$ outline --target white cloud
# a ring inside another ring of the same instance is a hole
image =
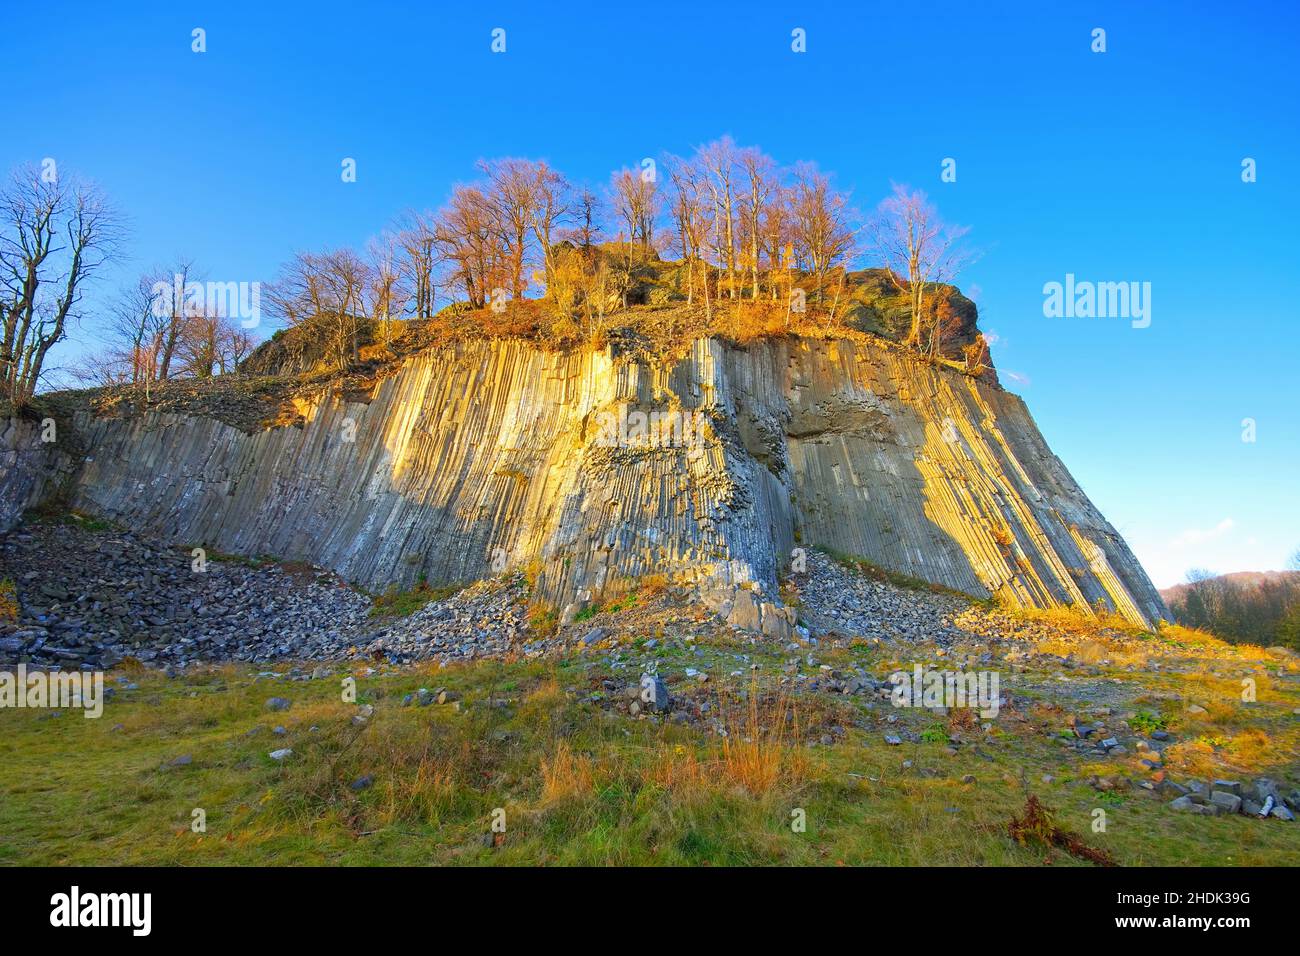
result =
[[[1206,568],[1216,573],[1262,569],[1259,545],[1245,541],[1242,528],[1234,518],[1227,517],[1208,527],[1188,527],[1171,537],[1160,536],[1151,529],[1136,531],[1129,538],[1130,543],[1157,588],[1184,582],[1187,571],[1192,568]]]
[[[1228,516],[1209,529],[1190,528],[1183,531],[1169,542],[1170,547],[1177,548],[1189,547],[1218,539],[1232,531],[1236,526],[1236,522]]]

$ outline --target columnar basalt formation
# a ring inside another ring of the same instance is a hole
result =
[[[1146,625],[1166,615],[1163,604],[1129,549],[1051,453],[1020,399],[989,383],[917,360],[887,343],[783,339],[740,348],[711,339],[696,341],[683,359],[656,366],[597,351],[543,352],[517,340],[462,344],[413,356],[361,401],[328,392],[300,400],[303,421],[247,434],[213,419],[153,412],[131,418],[77,417],[75,424],[87,454],[72,491],[72,506],[180,542],[229,552],[313,561],[363,585],[465,582],[509,569],[528,568],[541,598],[569,611],[619,591],[649,573],[698,582],[704,592],[770,593],[800,547],[821,546],[979,596],[994,594],[1020,606],[1103,605]]]
[[[19,521],[24,510],[59,492],[73,465],[72,459],[58,442],[58,426],[50,419],[39,421],[19,416],[0,417],[0,531],[7,530]]]

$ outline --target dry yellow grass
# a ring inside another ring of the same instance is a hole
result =
[[[663,789],[679,791],[705,789],[710,781],[707,765],[698,759],[694,752],[679,745],[673,748],[665,748],[657,751],[654,758],[642,773],[642,779]]]
[[[15,583],[9,579],[0,580],[0,621],[16,621],[19,613],[19,608]]]
[[[1097,636],[1099,630],[1111,630],[1133,637],[1149,633],[1121,616],[1110,611],[1079,607],[1025,608],[1002,603],[998,609],[1000,613],[1010,617],[1037,622],[1054,627],[1069,635],[1090,637]]]
[[[718,769],[721,778],[754,794],[766,793],[780,782],[792,787],[797,786],[806,772],[806,762],[799,748],[799,727],[797,706],[783,689],[765,704],[760,704],[760,690],[756,680],[751,682],[744,708],[723,705],[723,712],[726,716],[727,735],[724,739]]]
[[[542,780],[542,800],[545,804],[591,793],[595,777],[592,758],[588,755],[574,753],[568,742],[561,739],[550,755],[542,758],[540,768]]]

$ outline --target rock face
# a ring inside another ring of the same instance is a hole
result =
[[[43,428],[41,423],[17,417],[0,418],[0,531],[7,530],[15,524],[24,510],[50,494],[67,475],[71,459],[59,449],[58,441],[42,442]],[[50,433],[57,440],[57,428]]]
[[[73,507],[181,543],[237,553],[313,561],[363,585],[466,582],[509,569],[527,569],[541,597],[569,611],[624,590],[638,577],[655,573],[693,582],[731,613],[777,622],[771,610],[778,576],[811,545],[832,549],[978,596],[997,594],[1019,606],[1103,605],[1146,625],[1168,614],[1131,552],[1046,446],[1021,400],[993,385],[917,361],[888,345],[782,339],[744,348],[701,339],[683,359],[658,368],[592,351],[547,354],[519,341],[476,342],[414,356],[361,402],[327,393],[302,404],[304,423],[247,434],[211,419],[153,412],[131,420],[78,416],[76,426],[87,453],[71,495]]]

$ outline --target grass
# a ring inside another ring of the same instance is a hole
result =
[[[369,613],[370,617],[403,617],[411,615],[429,603],[444,600],[463,589],[463,585],[452,585],[436,587],[428,585],[422,578],[414,588],[402,590],[393,584],[383,593],[374,597]]]
[[[283,563],[280,558],[270,555],[261,555],[251,556],[204,549],[204,555],[207,560],[223,563],[238,565],[252,569],[258,569],[269,566]]]
[[[852,726],[837,745],[808,747],[827,722],[844,722],[859,702],[790,696],[777,684],[747,677],[707,691],[727,735],[665,721],[636,720],[603,709],[588,697],[601,682],[587,657],[356,672],[358,702],[342,702],[339,679],[278,682],[241,667],[208,668],[175,680],[133,667],[134,690],[119,690],[99,720],[27,710],[7,711],[0,749],[0,864],[444,864],[727,865],[832,864],[1092,865],[1068,839],[1085,833],[1088,847],[1124,865],[1299,864],[1300,848],[1290,824],[1179,814],[1138,790],[1118,801],[1085,784],[1092,766],[1063,766],[1061,751],[1031,716],[999,718],[996,734],[953,721],[947,729],[979,741],[950,755],[934,743],[885,746],[877,730]],[[1266,688],[1269,710],[1248,726],[1230,709],[1170,718],[1181,743],[1166,755],[1217,776],[1249,761],[1261,772],[1289,761],[1296,740],[1279,732],[1296,702]],[[457,705],[401,706],[402,697],[420,687],[445,686],[461,697]],[[937,730],[932,715],[906,713],[897,726]],[[264,702],[273,695],[291,698],[291,709],[270,715]],[[1107,832],[1089,832],[1096,807],[1107,808]],[[195,808],[206,811],[207,832],[194,833],[189,825]],[[368,722],[353,723],[359,704],[376,708]],[[267,756],[281,746],[295,751],[283,764]],[[1025,816],[1032,795],[1048,817]],[[189,766],[164,766],[182,753],[194,757]],[[665,661],[667,672],[697,659]],[[368,775],[372,785],[354,790],[351,783]],[[497,818],[505,819],[504,834],[490,831]],[[1021,820],[1023,843],[1008,827]],[[670,680],[675,696],[688,689]]]
[[[0,579],[0,622],[12,622],[17,620],[20,612],[20,606],[18,600],[16,584],[11,578]]]
[[[1149,736],[1154,731],[1167,729],[1167,719],[1148,710],[1139,710],[1129,721],[1130,727],[1138,733]]]
[[[601,612],[601,607],[599,603],[592,603],[582,608],[573,615],[573,622],[580,623],[588,621],[596,617]]]
[[[62,498],[56,497],[46,501],[25,513],[24,517],[26,521],[60,524],[81,528],[89,532],[120,531],[121,526],[110,520],[91,516],[72,510]]]

